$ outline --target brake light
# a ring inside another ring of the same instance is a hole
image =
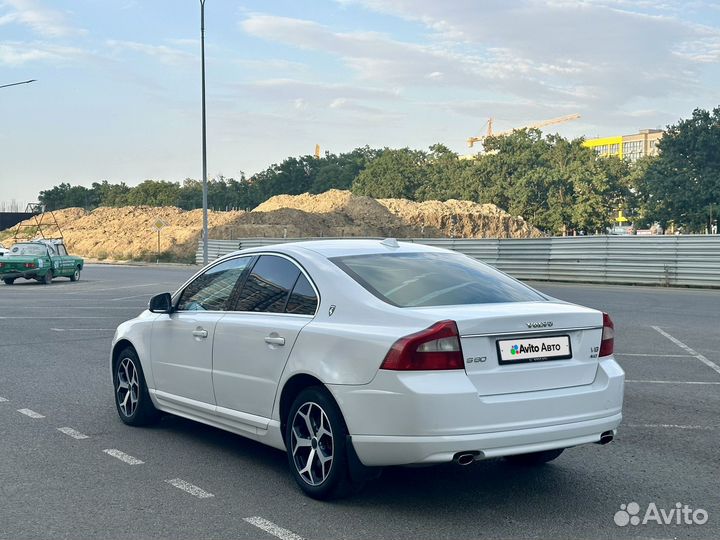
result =
[[[0,268],[4,268],[5,264],[2,262],[0,262]]]
[[[601,357],[612,355],[614,351],[614,336],[615,334],[613,321],[607,313],[603,313],[603,323],[602,336],[599,355]]]
[[[422,331],[403,337],[395,342],[385,357],[380,369],[405,371],[441,370],[464,369],[464,364],[458,329],[454,320],[441,321]]]
[[[24,267],[27,268],[31,269],[36,267],[35,263],[24,263]]]

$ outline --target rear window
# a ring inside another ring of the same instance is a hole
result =
[[[421,252],[416,253],[376,254],[331,258],[333,262],[370,292],[385,302],[401,307],[412,307],[538,301],[546,300],[539,293],[521,283],[482,263],[461,254]]]

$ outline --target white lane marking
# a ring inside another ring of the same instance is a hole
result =
[[[141,295],[136,295],[124,297],[110,299],[110,301],[118,301],[131,299],[143,297],[143,298],[147,298],[147,294],[143,294]],[[129,309],[127,308],[121,308],[124,309]]]
[[[54,306],[13,306],[13,310],[22,309],[40,309],[44,310],[51,309],[60,309],[64,310],[79,309],[86,309],[96,310],[99,308],[96,306],[68,306],[63,304],[59,304]],[[117,310],[131,310],[136,308],[132,306],[102,306],[101,310],[108,310],[112,309]]]
[[[634,353],[614,353],[617,355],[622,356],[645,357],[656,357],[679,358],[689,358],[694,357],[694,355],[684,354],[656,354]]]
[[[198,498],[204,499],[214,497],[212,493],[207,492],[197,486],[194,485],[179,478],[167,480],[165,481],[177,488],[182,490]]]
[[[78,440],[90,438],[88,436],[72,428],[68,427],[61,427],[57,430],[73,438]]]
[[[9,400],[7,398],[1,397],[0,398],[0,402],[8,402]]]
[[[115,449],[104,449],[103,452],[124,462],[130,465],[135,465],[144,464],[144,462],[119,450]]]
[[[720,385],[720,382],[693,381],[678,381],[656,380],[634,380],[628,379],[624,381],[627,383],[637,383],[660,384],[677,384],[700,385]]]
[[[127,286],[102,289],[87,288],[79,291],[75,291],[67,294],[69,295],[87,293],[92,294],[98,292],[113,291],[117,290],[138,288],[162,285],[162,283],[149,283],[147,284],[143,284]]]
[[[10,317],[0,316],[0,319],[6,320],[7,319],[35,319],[33,320],[41,319],[45,320],[46,319],[117,319],[117,316],[16,316]]]
[[[660,428],[675,429],[698,430],[714,430],[717,428],[710,426],[687,425],[667,424],[626,424],[626,427],[637,428]]]
[[[68,332],[85,331],[89,332],[94,331],[115,331],[117,328],[52,328],[49,330],[56,332]]]
[[[244,518],[244,520],[254,526],[259,528],[272,535],[283,540],[304,540],[304,538],[267,520],[261,517],[256,516],[254,517]]]
[[[20,409],[16,411],[31,418],[38,419],[45,418],[45,416],[34,411],[30,409]]]
[[[652,328],[684,350],[696,358],[715,371],[720,375],[720,366],[719,366],[691,348],[687,345],[656,326],[652,326]]]

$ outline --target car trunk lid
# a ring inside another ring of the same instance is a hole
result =
[[[480,395],[492,395],[543,390],[591,384],[595,378],[602,331],[602,312],[558,301],[548,301],[435,307],[422,309],[438,320],[451,319],[457,322],[467,374]],[[546,348],[559,350],[550,352],[541,352]],[[514,348],[519,354],[510,354],[510,348]]]

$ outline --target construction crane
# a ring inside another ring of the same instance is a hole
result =
[[[579,114],[572,114],[564,116],[550,119],[526,125],[501,132],[495,133],[493,131],[493,118],[489,118],[486,123],[487,131],[485,135],[467,138],[468,146],[472,148],[476,142],[483,142],[486,137],[493,136],[506,135],[520,129],[539,128],[551,125],[559,124],[579,119],[582,116]]]

